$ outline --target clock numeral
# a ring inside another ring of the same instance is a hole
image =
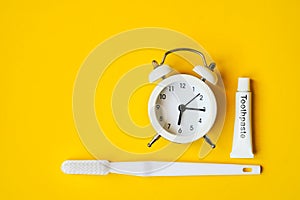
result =
[[[168,123],[167,128],[170,129],[171,125],[172,124]]]
[[[159,119],[159,121],[163,121],[163,116],[160,116]]]
[[[186,83],[180,83],[180,88],[181,88],[185,89],[186,87]]]
[[[202,123],[202,118],[200,118],[198,122],[201,123]]]
[[[156,108],[157,110],[160,109],[160,105],[156,105]]]
[[[166,94],[159,94],[159,98],[164,100],[165,98],[166,100]]]
[[[194,130],[194,126],[192,125],[190,125],[190,131],[193,131]]]
[[[180,127],[178,130],[178,133],[182,133],[182,129]]]
[[[192,87],[193,93],[195,91],[195,87],[193,85]]]
[[[203,95],[200,95],[199,98],[202,102],[203,99]]]
[[[171,92],[174,91],[174,86],[168,86],[168,90]]]

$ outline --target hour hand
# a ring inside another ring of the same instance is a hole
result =
[[[180,125],[181,124],[182,112],[181,110],[179,114],[178,123],[176,124]]]
[[[205,112],[206,111],[206,107],[200,108],[191,108],[187,107],[184,109],[189,110],[193,110]]]
[[[178,110],[180,111],[178,121],[178,123],[176,124],[180,125],[181,123],[182,114],[186,109],[185,105],[182,104],[178,106]]]

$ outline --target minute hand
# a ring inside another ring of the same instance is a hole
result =
[[[201,111],[205,112],[206,110],[206,108],[205,107],[201,108],[191,108],[187,107],[184,109],[188,110],[192,110]]]

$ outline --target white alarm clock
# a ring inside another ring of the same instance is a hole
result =
[[[166,52],[160,64],[155,61],[153,61],[154,70],[149,74],[149,81],[154,82],[162,79],[154,89],[150,97],[148,105],[148,114],[153,127],[157,133],[152,140],[148,143],[148,147],[151,147],[153,143],[162,137],[172,142],[179,143],[190,143],[202,137],[214,148],[215,146],[206,135],[213,126],[217,115],[217,105],[215,96],[213,92],[206,82],[207,80],[214,85],[217,83],[217,76],[214,71],[215,63],[207,65],[205,57],[203,53],[194,49],[186,48],[178,48]],[[201,56],[204,66],[196,65],[193,70],[202,77],[198,77],[186,74],[177,74],[166,77],[174,70],[164,63],[168,54],[178,51],[189,51],[197,54]]]

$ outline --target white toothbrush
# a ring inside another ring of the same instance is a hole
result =
[[[123,174],[127,175],[142,176],[197,176],[220,175],[255,175],[261,173],[261,167],[258,165],[250,165],[228,164],[202,163],[176,162],[145,161],[129,162],[110,162],[106,160],[68,160],[63,163],[61,167],[62,171],[66,174],[74,174],[97,175],[106,175],[110,173]]]

